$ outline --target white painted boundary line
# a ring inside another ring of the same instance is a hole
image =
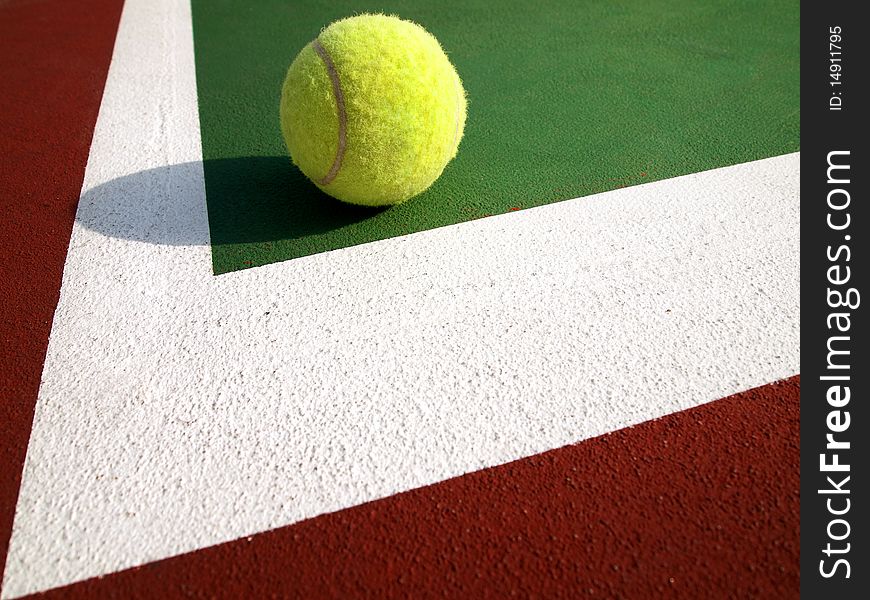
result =
[[[35,415],[3,587],[7,599],[226,541],[529,455],[670,413],[799,372],[799,155],[792,154],[215,277],[207,246],[163,245],[105,236],[105,220],[168,240],[174,230],[207,236],[189,6],[185,2],[127,0],[85,178],[86,193],[73,234]],[[139,208],[126,214],[104,215],[100,184],[171,164],[145,178],[131,177],[123,204]]]

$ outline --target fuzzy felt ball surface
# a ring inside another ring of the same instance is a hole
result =
[[[283,85],[280,107],[281,129],[292,160],[322,191],[344,202],[360,205],[381,206],[401,203],[429,188],[457,152],[466,120],[466,96],[461,80],[436,38],[417,24],[391,16],[366,14],[336,21],[323,30],[318,37],[302,49],[289,68]]]

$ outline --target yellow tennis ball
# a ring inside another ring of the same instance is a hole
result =
[[[352,204],[375,206],[398,204],[428,189],[456,154],[465,125],[466,99],[461,80],[437,40],[419,25],[393,16],[365,14],[333,22],[300,51],[288,70],[282,89],[280,116],[282,132],[292,160],[308,178],[329,195]]]

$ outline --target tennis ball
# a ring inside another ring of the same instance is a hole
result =
[[[324,192],[340,200],[356,205],[381,206],[401,203],[429,188],[456,154],[466,119],[466,99],[461,80],[436,39],[419,25],[393,16],[365,14],[335,21],[299,52],[290,66],[283,85],[280,106],[281,129],[292,160],[308,178]]]

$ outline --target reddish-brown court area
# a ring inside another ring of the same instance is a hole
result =
[[[601,437],[257,535],[39,594],[59,598],[449,597],[454,598],[523,598],[792,597],[799,592],[799,376]],[[92,0],[86,7],[62,0],[0,2],[0,114],[2,118],[0,186],[0,234],[5,255],[0,267],[0,576],[4,568],[40,378],[76,208],[122,6],[121,0]]]
[[[0,443],[0,574],[5,562],[20,481],[49,333],[59,294],[62,273],[92,136],[109,66],[122,5],[122,0],[95,0],[85,5],[61,0],[0,2],[0,123],[0,154],[3,164],[0,173],[0,237],[4,258],[0,263]]]

